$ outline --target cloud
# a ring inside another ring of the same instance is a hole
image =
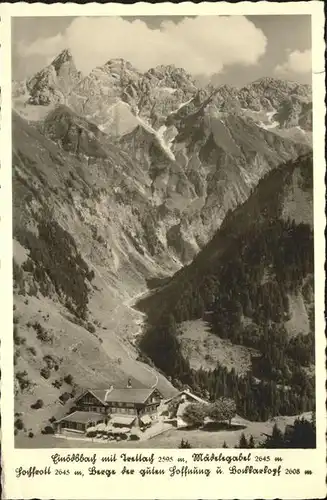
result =
[[[64,33],[50,38],[39,39],[24,47],[21,43],[19,48],[20,54],[26,57],[38,54],[47,58],[56,56],[61,49],[69,48],[73,54],[76,65],[83,73],[87,73],[96,66],[103,65],[108,59],[121,57],[129,61],[142,71],[160,64],[173,64],[184,67],[189,73],[209,75],[220,72],[227,66],[237,64],[246,66],[256,64],[261,56],[265,53],[267,42],[265,34],[244,16],[200,16],[195,18],[185,18],[177,23],[165,20],[158,29],[151,29],[141,20],[128,20],[117,17],[80,17],[73,20]]]
[[[48,58],[53,56],[60,52],[64,46],[64,37],[60,33],[52,37],[46,38],[39,38],[37,39],[29,45],[23,41],[17,43],[17,50],[18,54],[22,57],[37,56],[43,56]]]
[[[307,49],[302,52],[297,50],[293,51],[289,51],[288,56],[286,60],[283,64],[275,66],[274,73],[281,75],[302,74],[310,73],[312,66],[312,55],[311,50]]]

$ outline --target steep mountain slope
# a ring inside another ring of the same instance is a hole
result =
[[[144,198],[150,198],[151,216],[147,215],[143,224],[147,239],[151,241],[152,254],[169,249],[169,258],[181,263],[188,263],[212,236],[223,220],[227,211],[233,209],[247,198],[252,188],[265,173],[280,163],[306,151],[306,146],[279,136],[257,125],[252,119],[246,117],[238,105],[235,90],[226,86],[219,89],[197,91],[191,77],[184,70],[169,66],[155,68],[142,75],[130,64],[120,59],[108,61],[104,66],[93,71],[76,85],[66,100],[70,107],[59,106],[44,118],[42,128],[43,132],[65,149],[73,153],[83,154],[85,159],[92,148],[97,147],[96,155],[104,156],[105,143],[114,141],[117,148],[124,150],[133,163],[137,163],[144,174],[138,181],[144,190]],[[104,133],[108,129],[111,133],[111,139]],[[121,136],[121,131],[131,130]]]
[[[263,418],[267,411],[290,414],[296,408],[306,411],[314,406],[314,380],[312,372],[315,358],[314,323],[313,185],[312,155],[306,155],[280,166],[264,176],[246,202],[228,215],[214,237],[189,265],[177,272],[169,282],[151,296],[139,301],[138,308],[147,314],[149,326],[139,344],[156,364],[172,377],[187,383],[201,391],[208,390],[211,395],[230,394],[234,398],[237,385],[241,394],[237,398],[240,410],[250,418]],[[183,333],[185,321],[205,319],[210,334],[199,332],[205,342],[211,342],[211,362],[218,362],[218,367],[212,371],[207,365],[208,358],[203,359],[202,367],[208,372],[198,369],[200,357],[194,358],[190,341],[185,344],[185,337],[190,338],[189,330]],[[248,358],[248,374],[241,376],[221,361],[222,356],[215,356],[212,334],[221,340],[221,351],[226,351],[227,345],[224,341],[235,344],[234,355],[240,345],[256,350]],[[168,351],[172,356],[163,359],[161,353]],[[189,364],[193,356],[195,363],[193,372]],[[181,324],[182,334],[176,328],[175,321]],[[276,392],[272,400],[271,392]]]
[[[164,243],[173,248],[177,256],[182,262],[187,263],[212,236],[223,220],[227,212],[245,201],[253,188],[264,174],[279,164],[309,150],[307,146],[287,139],[283,139],[267,130],[257,127],[253,121],[241,115],[220,112],[214,104],[215,94],[208,97],[198,95],[169,115],[158,131],[141,125],[128,134],[122,137],[118,144],[129,154],[136,156],[139,163],[152,179],[152,194],[158,209],[158,220],[164,231]]]
[[[312,138],[312,92],[310,86],[272,78],[262,78],[240,89],[238,97],[242,110],[245,114],[253,119],[262,127],[268,129],[281,136],[292,138],[300,142],[311,144]]]
[[[124,88],[136,85],[140,78],[140,74],[130,63],[120,59],[112,59],[102,66],[96,68],[80,82],[68,96],[68,102],[70,107],[80,114],[91,120],[96,124],[100,126],[103,131],[110,131],[112,135],[123,133],[131,127],[135,126],[135,113],[126,106],[122,97],[124,93]],[[121,126],[122,117],[125,125],[121,130]]]
[[[57,128],[45,122],[46,133],[51,135],[52,141],[16,114],[13,115],[13,199],[14,249],[14,298],[16,398],[16,411],[22,413],[25,427],[35,432],[51,417],[66,411],[70,400],[62,407],[58,398],[65,393],[64,399],[84,387],[94,387],[125,383],[131,376],[135,385],[158,384],[158,388],[169,395],[174,390],[166,379],[152,368],[138,361],[139,352],[134,346],[134,336],[139,334],[143,320],[142,315],[130,308],[130,298],[145,290],[145,278],[163,270],[164,264],[159,268],[138,238],[143,230],[140,220],[132,212],[132,202],[119,203],[119,188],[126,192],[129,185],[132,192],[139,197],[138,207],[146,209],[147,199],[143,192],[143,173],[113,146],[102,147],[88,129],[81,134],[79,156],[75,154],[75,130],[62,142],[67,151],[57,146],[53,139],[62,137],[62,120],[66,112],[74,124],[74,115],[64,107],[59,115],[59,108],[55,111],[59,124]],[[37,410],[30,407],[38,399],[42,399],[43,407]],[[79,120],[79,126],[86,126],[85,120]]]
[[[14,102],[20,114],[31,119],[41,118],[45,121],[43,131],[62,146],[69,138],[78,149],[88,135],[88,148],[91,143],[90,135],[94,134],[103,149],[105,141],[115,142],[118,149],[122,149],[137,162],[145,174],[146,180],[141,181],[151,199],[151,227],[156,226],[156,235],[151,228],[155,249],[168,249],[179,263],[188,263],[212,236],[223,220],[227,212],[245,201],[251,190],[262,176],[277,165],[307,151],[310,141],[310,119],[304,127],[304,107],[310,115],[310,88],[273,79],[262,79],[240,90],[226,85],[198,90],[192,77],[181,68],[171,65],[154,67],[143,74],[123,59],[112,59],[83,78],[77,73],[73,59],[68,51],[63,51],[50,65],[26,83],[30,94],[26,105],[26,96],[19,85],[16,89]],[[63,111],[52,110],[58,101],[66,104],[63,120],[58,117]],[[68,125],[68,109],[72,110],[75,124]],[[293,100],[304,102],[300,110],[293,108]],[[47,95],[47,106],[37,104],[46,100],[34,97]],[[53,123],[62,130],[53,132]],[[35,108],[42,108],[42,113],[35,112]],[[45,117],[44,108],[51,112]],[[299,118],[299,124],[290,113]],[[86,119],[87,127],[81,123]]]
[[[290,220],[295,226],[308,227],[308,236],[312,231],[313,220],[312,197],[312,155],[305,155],[293,161],[280,165],[271,172],[266,174],[253,191],[249,199],[234,211],[230,211],[214,237],[195,258],[191,264],[178,271],[168,283],[156,293],[138,303],[139,307],[155,320],[157,318],[173,311],[172,306],[177,306],[177,300],[187,284],[194,284],[201,293],[199,278],[204,282],[207,275],[211,274],[212,269],[218,269],[221,264],[232,260],[232,253],[237,255],[241,239],[260,231],[265,230],[273,224],[279,224]],[[157,301],[166,306],[159,310],[155,306]],[[260,259],[264,261],[266,254],[261,254]],[[210,306],[206,299],[206,306]],[[291,231],[290,236],[294,236]],[[309,237],[309,242],[313,243]],[[261,270],[263,273],[264,265]]]
[[[294,82],[267,77],[266,78],[262,78],[242,88],[239,93],[239,97],[242,108],[249,108],[258,112],[262,108],[267,110],[278,109],[284,102],[287,96],[290,96],[296,98],[305,102],[309,102],[311,98],[311,89],[309,85],[301,84]]]

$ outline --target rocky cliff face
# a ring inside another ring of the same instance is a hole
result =
[[[49,111],[42,123],[42,131],[64,149],[85,159],[106,157],[105,146],[108,141],[126,153],[133,165],[138,165],[144,177],[136,193],[131,193],[131,186],[121,195],[127,199],[139,199],[141,190],[149,205],[156,231],[151,230],[151,242],[152,254],[167,251],[181,264],[188,263],[218,228],[228,211],[243,203],[262,176],[277,165],[306,151],[311,121],[310,87],[268,78],[260,80],[240,90],[226,85],[216,88],[197,89],[192,77],[182,69],[171,65],[153,68],[142,74],[128,62],[122,59],[114,59],[95,69],[84,78],[78,73],[70,52],[65,50],[47,67],[26,83],[26,90],[30,95],[28,102],[29,108],[48,107]],[[21,105],[24,94],[21,85],[15,88],[16,99]],[[53,108],[63,102],[66,107]]]
[[[281,289],[292,305],[296,297],[305,295],[304,288],[311,289],[305,301],[308,308],[307,317],[313,314],[312,282],[313,277],[313,176],[312,154],[307,154],[281,165],[265,174],[246,201],[233,211],[229,212],[221,226],[206,246],[199,252],[190,265],[183,268],[163,287],[152,295],[140,300],[139,307],[148,314],[151,324],[160,323],[162,317],[172,313],[177,320],[184,320],[201,318],[205,311],[210,310],[217,294],[217,305],[221,298],[224,279],[227,293],[234,294],[232,302],[237,302],[240,285],[237,279],[238,267],[241,267],[240,276],[248,272],[254,276],[250,279],[246,278],[242,286],[254,297],[253,288],[263,288],[268,284],[266,292],[271,301],[271,308],[275,299],[270,288],[272,282]],[[286,315],[277,320],[287,324],[294,311],[285,304]],[[264,300],[260,294],[253,300],[263,305]],[[258,264],[258,274],[252,270],[250,262]],[[250,308],[254,317],[256,308]],[[289,256],[282,259],[283,252]],[[298,332],[302,331],[298,324]],[[156,307],[160,303],[163,307]]]
[[[50,417],[58,417],[68,411],[75,393],[83,388],[126,384],[128,377],[132,378],[134,386],[140,387],[155,384],[168,395],[175,391],[167,380],[154,369],[138,360],[139,350],[134,346],[136,337],[141,332],[143,316],[130,307],[130,299],[146,290],[146,279],[164,272],[171,274],[179,266],[161,251],[156,235],[156,227],[148,198],[147,175],[113,144],[101,142],[103,136],[95,137],[93,126],[67,109],[58,107],[39,128],[29,124],[17,115],[13,114],[13,178],[15,365],[17,393],[16,412],[21,413],[27,431],[39,432]],[[40,398],[45,406],[36,412],[31,406]],[[70,384],[64,380],[69,375]]]
[[[122,59],[112,59],[103,65],[92,70],[90,74],[84,77],[77,70],[71,54],[67,49],[54,58],[52,63],[26,82],[14,86],[14,95],[16,99],[24,86],[27,104],[47,106],[59,103],[67,104],[75,111],[96,123],[104,131],[112,135],[121,135],[137,126],[136,116],[139,116],[157,130],[164,124],[168,116],[196,96],[202,95],[202,99],[212,95],[211,103],[221,112],[231,112],[251,117],[260,127],[272,129],[276,133],[280,133],[286,129],[289,135],[296,134],[296,127],[304,133],[312,131],[312,99],[310,86],[271,78],[262,78],[240,89],[227,85],[222,85],[215,89],[210,85],[199,92],[193,79],[184,69],[169,65],[152,68],[144,73],[139,72],[131,63]]]
[[[228,112],[220,112],[215,105],[216,94],[212,97],[202,99],[198,94],[175,112],[169,114],[164,125],[157,131],[139,127],[121,139],[119,145],[131,155],[135,155],[139,163],[151,178],[151,191],[158,219],[166,236],[167,245],[174,249],[177,256],[183,263],[189,262],[220,225],[227,212],[245,201],[262,176],[280,163],[306,151],[307,147],[273,133],[256,125],[249,117]]]
[[[310,86],[271,78],[263,78],[241,89],[239,93],[239,98],[240,104],[244,112],[253,119],[261,126],[270,130],[279,135],[290,137],[300,142],[305,142],[310,143],[311,139],[312,123],[312,92]]]

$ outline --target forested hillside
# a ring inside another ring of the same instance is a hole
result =
[[[314,398],[314,381],[310,374],[310,368],[314,363],[313,273],[314,270],[313,237],[312,225],[291,218],[290,199],[300,189],[305,195],[306,206],[298,207],[298,211],[306,212],[306,222],[312,217],[312,157],[307,155],[281,166],[266,176],[243,205],[227,216],[222,226],[213,239],[196,258],[191,265],[181,270],[158,293],[140,302],[139,307],[148,314],[150,325],[141,343],[142,348],[164,372],[202,392],[207,390],[211,399],[220,395],[235,396],[239,412],[250,419],[266,418],[270,415],[295,413],[312,409]],[[238,377],[234,371],[229,372],[221,366],[210,372],[192,370],[181,354],[177,322],[206,317],[213,333],[234,343],[254,347],[260,354],[252,359],[252,370],[244,377]],[[310,322],[310,331],[306,334],[288,335],[287,326],[292,314],[290,299],[295,294],[301,294],[307,307]]]

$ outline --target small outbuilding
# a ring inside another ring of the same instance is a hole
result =
[[[98,424],[104,422],[105,417],[98,413],[94,412],[76,411],[63,417],[55,422],[54,423],[55,428],[57,433],[61,433],[66,430],[69,431],[81,433],[85,433],[89,427],[94,427]]]

